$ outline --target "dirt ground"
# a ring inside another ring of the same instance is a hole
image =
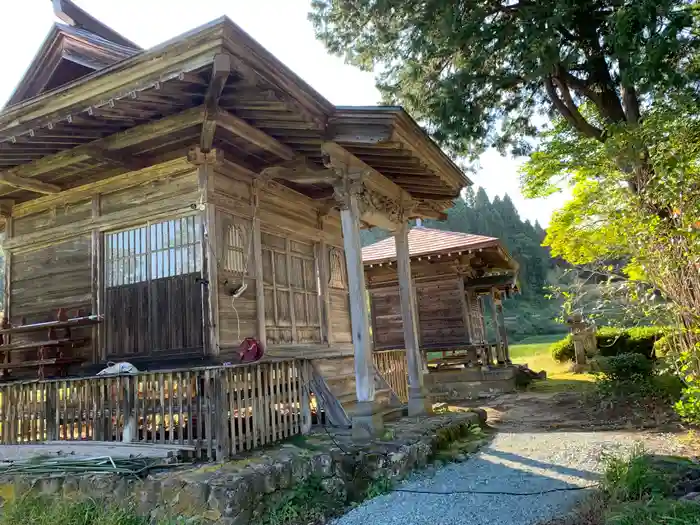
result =
[[[460,403],[458,407],[481,407],[487,411],[489,425],[502,432],[573,431],[623,431],[637,433],[649,449],[653,449],[656,442],[667,442],[670,437],[675,437],[684,448],[684,455],[693,456],[700,456],[700,436],[684,427],[670,408],[651,405],[632,405],[616,404],[615,406],[599,404],[586,393],[578,392],[529,392],[528,391],[502,395],[491,399]]]

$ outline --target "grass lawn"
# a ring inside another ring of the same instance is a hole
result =
[[[512,361],[517,364],[526,364],[534,371],[546,370],[547,374],[547,381],[534,382],[530,388],[532,391],[549,392],[584,390],[591,387],[593,379],[592,374],[574,374],[569,371],[570,365],[556,362],[551,357],[550,344],[564,336],[552,336],[548,342],[537,342],[529,343],[526,339],[525,344],[510,345],[510,352]],[[543,338],[547,336],[538,336]]]

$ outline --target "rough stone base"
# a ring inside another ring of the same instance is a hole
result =
[[[432,370],[425,378],[425,383],[434,401],[441,401],[471,399],[516,391],[516,366],[504,366],[487,370],[479,368],[472,368],[437,370]]]
[[[382,412],[385,407],[376,402],[358,402],[351,418],[352,428],[352,437],[357,440],[363,441],[367,441],[373,438],[381,436],[384,430],[384,421]]]
[[[345,494],[362,492],[357,485],[371,479],[401,480],[414,469],[425,467],[431,456],[453,435],[483,421],[485,412],[451,413],[419,418],[405,418],[387,425],[388,436],[362,444],[352,440],[350,434],[334,429],[325,430],[267,450],[255,451],[240,459],[223,463],[184,467],[151,474],[141,480],[114,475],[85,475],[69,474],[44,479],[23,475],[0,477],[0,500],[10,500],[29,492],[66,497],[88,497],[122,505],[133,505],[139,513],[155,518],[170,516],[195,517],[228,525],[246,525],[259,522],[261,514],[272,505],[288,496],[293,487],[312,478],[320,481],[325,490]]]

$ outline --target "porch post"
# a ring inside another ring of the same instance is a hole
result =
[[[375,402],[374,368],[369,330],[369,318],[366,297],[365,277],[362,261],[360,234],[360,215],[358,199],[358,188],[352,187],[356,185],[346,175],[341,210],[341,218],[348,279],[356,387],[356,392],[358,404],[355,413],[352,417],[352,436],[363,438],[374,436],[383,431],[383,418],[380,408]]]
[[[502,351],[504,358],[505,364],[512,364],[510,357],[508,340],[504,317],[502,301],[502,292],[497,291],[496,305],[497,313],[498,329],[502,346]]]
[[[492,323],[496,340],[496,359],[498,365],[504,365],[505,361],[503,351],[503,345],[502,345],[500,328],[498,320],[498,316],[496,300],[496,295],[497,291],[495,288],[491,288],[490,295]]]
[[[415,294],[411,272],[408,236],[409,225],[404,222],[394,235],[395,239],[397,260],[400,299],[409,381],[409,390],[408,412],[409,416],[425,415],[432,412],[432,406],[424,387],[424,369],[420,349],[417,327],[415,305]]]

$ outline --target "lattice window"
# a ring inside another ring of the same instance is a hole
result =
[[[105,286],[109,288],[192,273],[201,271],[202,264],[200,219],[196,215],[150,224],[119,232],[106,234],[104,239],[105,249]]]
[[[251,233],[249,225],[239,221],[235,221],[225,225],[224,234],[224,255],[223,266],[224,270],[241,274],[247,271],[249,267],[248,260],[251,254]]]
[[[317,247],[313,244],[292,240],[273,234],[262,233],[263,275],[266,324],[268,328],[268,338],[277,343],[288,342],[320,342],[320,327],[317,259],[316,254]]]
[[[343,289],[347,289],[347,278],[346,263],[344,253],[339,249],[335,247],[331,247],[329,250],[329,266],[330,270],[329,281],[329,286],[333,288]]]

